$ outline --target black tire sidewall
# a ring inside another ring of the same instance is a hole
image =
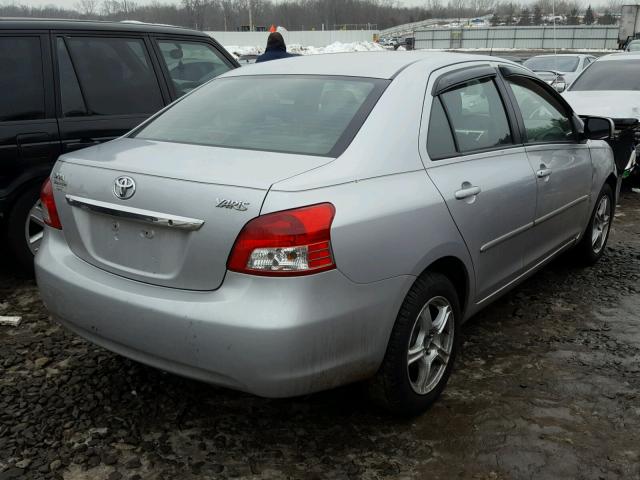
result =
[[[579,252],[582,261],[588,264],[593,264],[602,256],[606,248],[613,220],[615,209],[614,198],[612,188],[607,184],[605,184],[599,193],[590,217],[589,223],[579,247]],[[591,240],[594,223],[597,209],[603,196],[608,196],[610,205],[610,220],[607,229],[603,245],[599,252],[596,253],[593,248]]]
[[[439,397],[446,385],[451,374],[461,342],[461,309],[457,293],[454,287],[447,277],[438,273],[427,273],[418,279],[405,299],[402,306],[393,329],[383,364],[379,373],[383,377],[386,400],[385,407],[398,414],[406,416],[412,416],[423,412]],[[416,318],[426,303],[433,298],[439,296],[445,297],[451,305],[454,317],[454,339],[450,358],[444,373],[436,387],[424,396],[415,392],[411,386],[407,370],[406,357],[411,334]]]
[[[39,198],[40,187],[36,185],[33,185],[24,191],[18,198],[14,204],[9,215],[7,225],[7,242],[10,249],[13,254],[18,267],[28,274],[33,273],[33,255],[26,241],[25,234],[25,225],[31,210]]]

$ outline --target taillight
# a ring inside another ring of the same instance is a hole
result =
[[[50,179],[48,177],[42,187],[40,195],[41,205],[42,203],[43,221],[49,226],[56,229],[62,229],[62,227],[58,214],[54,198],[52,186]]]
[[[258,275],[279,276],[291,276],[311,274],[335,268],[331,247],[330,230],[335,213],[335,207],[328,202],[300,208],[272,213],[257,217],[247,223],[238,236],[228,261],[228,269],[233,271]]]

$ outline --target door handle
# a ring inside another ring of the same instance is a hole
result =
[[[552,170],[548,168],[547,168],[543,165],[541,165],[539,170],[536,173],[537,177],[541,179],[544,178],[548,177],[552,174]]]
[[[455,192],[455,198],[459,200],[465,199],[471,197],[473,197],[477,195],[481,192],[481,188],[477,186],[473,186],[468,182],[464,182],[462,185],[463,188]]]

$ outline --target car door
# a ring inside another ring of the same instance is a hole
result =
[[[167,83],[174,98],[178,98],[208,81],[238,66],[213,44],[203,39],[196,37],[175,37],[163,35],[159,36],[155,35],[151,37],[157,57]]]
[[[474,264],[476,280],[476,304],[486,300],[519,276],[523,269],[524,239],[532,225],[536,201],[536,182],[524,148],[521,144],[517,127],[510,112],[510,105],[505,101],[504,86],[493,67],[485,65],[454,70],[440,76],[433,87],[429,105],[424,117],[429,119],[426,148],[430,161],[426,165],[428,174],[441,193],[469,251]]]
[[[534,265],[565,247],[580,235],[588,214],[592,172],[591,154],[587,143],[578,141],[578,136],[573,127],[571,108],[555,91],[537,79],[524,75],[515,74],[507,77],[506,81],[518,115],[525,142],[527,157],[537,177],[537,202],[533,229],[525,254],[525,265]]]
[[[10,32],[0,32],[0,93],[0,173],[0,199],[9,196],[12,190],[19,189],[24,182],[32,180],[34,176],[39,180],[47,174],[52,162],[56,159],[60,148],[58,126],[55,117],[53,89],[48,34],[44,32],[30,32],[26,31]]]
[[[68,152],[113,139],[124,134],[142,122],[170,101],[168,91],[160,80],[157,65],[152,61],[146,36],[133,34],[108,35],[97,32],[68,32],[55,35],[53,47],[56,54],[56,71],[59,96],[58,100],[59,120],[63,152]]]

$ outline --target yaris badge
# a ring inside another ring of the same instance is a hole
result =
[[[113,190],[114,194],[117,198],[125,200],[131,198],[134,194],[136,190],[136,186],[135,182],[131,177],[125,176],[121,176],[116,178]]]
[[[231,209],[243,212],[248,210],[249,202],[229,200],[230,199],[221,199],[217,198],[216,201],[217,202],[216,207],[221,208]]]

